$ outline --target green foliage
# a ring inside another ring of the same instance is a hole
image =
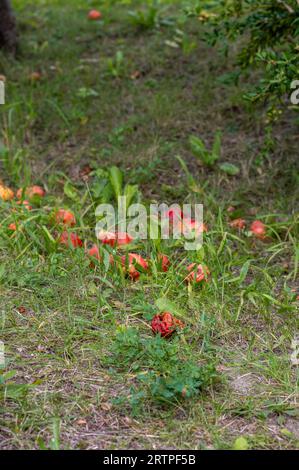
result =
[[[208,387],[216,376],[215,366],[212,362],[203,365],[199,365],[192,359],[190,349],[186,346],[181,348],[179,337],[173,339],[168,341],[158,335],[151,338],[142,338],[136,328],[122,328],[117,334],[112,350],[113,352],[112,362],[119,368],[126,368],[129,364],[132,370],[136,372],[136,376],[138,383],[138,387],[132,388],[131,391],[130,403],[134,410],[144,398],[148,398],[156,402],[165,403],[169,405],[177,404],[181,399],[195,397],[201,389]],[[123,403],[122,398],[119,403]]]
[[[23,398],[28,392],[29,388],[34,385],[20,384],[16,383],[11,380],[15,375],[17,371],[11,370],[0,375],[0,399],[6,399],[17,400]]]
[[[120,50],[118,50],[115,55],[114,57],[110,58],[107,59],[107,74],[115,78],[119,78],[124,74],[125,68],[125,60],[123,52]]]
[[[233,450],[247,450],[249,449],[249,445],[247,439],[243,437],[240,437],[236,439],[233,445]]]
[[[216,124],[225,132],[226,159],[240,166],[239,160],[247,152],[251,162],[259,151],[262,157],[272,150],[271,135],[263,148],[258,147],[257,133],[245,106],[236,113],[231,100],[239,74],[220,62],[214,50],[201,46],[196,54],[187,57],[197,39],[198,21],[178,24],[174,27],[134,32],[128,21],[128,9],[146,9],[149,2],[138,0],[106,0],[98,5],[104,15],[101,23],[88,21],[86,2],[37,1],[34,10],[26,7],[26,0],[18,0],[13,4],[22,23],[22,58],[17,61],[6,61],[1,55],[1,72],[8,78],[7,103],[1,107],[2,139],[8,151],[1,159],[3,181],[15,191],[20,185],[43,184],[48,191],[44,200],[28,211],[14,202],[0,202],[1,225],[0,230],[1,335],[7,345],[5,384],[0,385],[1,405],[2,447],[31,449],[92,448],[99,439],[91,431],[105,420],[109,430],[99,437],[104,448],[129,447],[136,444],[148,448],[233,448],[235,438],[241,438],[238,416],[247,424],[255,421],[256,427],[247,439],[250,448],[293,448],[297,445],[281,427],[298,416],[294,395],[297,377],[290,359],[290,345],[298,329],[296,314],[299,261],[295,184],[295,137],[289,133],[287,140],[279,127],[275,137],[281,144],[275,161],[266,167],[266,158],[259,168],[244,167],[244,176],[230,181],[218,174],[221,158],[214,166],[216,172],[195,169],[186,152],[186,139],[200,125],[200,136],[206,144],[212,142]],[[101,260],[90,260],[85,251],[94,242],[95,206],[102,201],[116,202],[108,167],[120,164],[124,172],[121,194],[132,195],[136,183],[143,186],[145,202],[202,202],[208,229],[202,251],[188,253],[165,240],[136,242],[128,249],[144,253],[150,264],[150,274],[141,276],[137,282],[124,278],[119,259],[125,250],[99,246]],[[85,242],[84,248],[68,250],[56,243],[61,229],[49,219],[58,206],[74,210],[78,224],[73,229]],[[153,337],[149,325],[153,313],[166,309],[185,322],[187,328],[169,340]],[[185,285],[182,274],[190,262],[206,262],[211,271],[211,281],[201,286]],[[249,235],[250,222],[262,217],[273,241],[262,242]],[[206,391],[204,372],[212,361],[218,363],[222,384]],[[211,78],[213,71],[219,73],[219,82],[228,87],[221,89],[221,117]],[[115,341],[115,330],[121,325],[139,329],[123,342]],[[249,397],[234,389],[236,379],[254,382]],[[169,256],[171,263],[169,272],[160,272],[157,263],[158,251]],[[186,2],[163,0],[169,14],[175,17]],[[116,72],[107,65],[108,56],[115,60],[120,49],[126,59]],[[230,227],[229,222],[237,217],[245,217],[247,226],[243,231]],[[27,78],[31,71],[42,69],[43,79],[36,84]],[[111,409],[111,400],[121,394],[123,407]],[[135,421],[128,416],[128,405],[141,414]],[[81,178],[81,166],[88,163],[93,171]],[[17,370],[15,377],[6,376],[10,364]],[[19,230],[12,232],[7,227],[12,222],[19,223]],[[266,425],[269,414],[274,424],[274,432]],[[178,173],[177,153],[187,160],[178,159],[183,171]],[[44,382],[40,387],[28,382],[40,379]],[[110,254],[115,254],[116,263],[110,267]],[[244,442],[238,440],[234,447],[244,447]],[[234,212],[225,210],[232,205]]]
[[[207,41],[213,45],[220,43],[226,53],[230,44],[240,37],[244,38],[245,43],[239,52],[237,60],[237,65],[241,71],[253,67],[260,67],[264,72],[259,84],[244,95],[250,101],[266,100],[272,105],[276,105],[280,98],[290,93],[292,80],[298,79],[299,69],[298,37],[299,33],[299,5],[297,0],[288,0],[284,1],[270,0],[224,0],[220,2],[207,0],[199,2],[195,9],[189,9],[189,14],[196,14],[200,20],[208,24],[211,28],[206,35]]]
[[[159,10],[158,1],[153,1],[149,3],[147,7],[142,9],[138,9],[129,12],[130,21],[134,26],[139,28],[143,30],[149,29],[153,29],[159,25]]]
[[[116,199],[121,196],[122,192],[123,180],[123,175],[121,171],[118,167],[114,166],[112,166],[109,170],[109,175],[110,183],[113,189],[114,193]]]
[[[139,190],[138,185],[126,184],[124,186],[124,176],[122,171],[117,166],[113,166],[105,170],[99,167],[92,172],[93,177],[93,181],[91,185],[91,192],[96,203],[107,203],[113,200],[117,202],[118,198],[125,195],[127,207],[134,202],[137,202],[139,198]]]
[[[240,170],[239,167],[231,163],[226,162],[221,164],[220,163],[219,167],[222,171],[231,176],[235,176],[235,175],[239,174]]]
[[[203,141],[199,138],[195,136],[190,136],[189,140],[192,153],[196,157],[204,164],[208,166],[213,166],[220,157],[221,151],[221,132],[216,132],[214,139],[213,145],[211,151],[207,149]]]

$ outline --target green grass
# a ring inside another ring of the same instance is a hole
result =
[[[147,2],[100,2],[103,21],[92,23],[85,18],[89,8],[97,6],[97,2],[34,2],[34,8],[20,0],[15,2],[20,32],[20,50],[17,60],[0,55],[0,73],[7,76],[7,104],[1,107],[1,139],[8,151],[1,153],[1,179],[13,189],[28,183],[41,184],[48,190],[45,199],[28,212],[11,203],[1,202],[0,252],[1,336],[5,344],[6,361],[1,392],[1,448],[126,448],[231,449],[237,437],[245,437],[249,448],[290,449],[298,447],[298,368],[291,363],[291,344],[298,330],[298,215],[296,211],[297,153],[295,124],[292,114],[273,126],[271,138],[265,139],[265,118],[263,109],[254,109],[242,101],[242,88],[221,83],[220,76],[233,70],[232,59],[227,60],[200,41],[203,26],[195,20],[182,24],[182,2],[164,2],[159,21],[148,20],[137,26],[129,13]],[[142,273],[137,283],[125,278],[120,267],[108,268],[97,262],[93,269],[83,249],[63,249],[55,242],[60,228],[52,224],[52,212],[57,207],[69,207],[77,217],[76,232],[87,242],[94,242],[94,209],[100,198],[98,170],[116,165],[123,170],[125,182],[138,185],[142,202],[203,202],[204,218],[209,228],[202,252],[187,252],[172,242],[161,242],[160,249],[171,258],[171,268],[166,274],[157,271],[157,242],[138,243],[131,248],[151,260],[151,274]],[[190,148],[190,136],[198,136],[210,150],[217,129],[223,134],[219,163],[229,162],[240,167],[240,174],[230,177],[217,164],[210,168],[201,164]],[[159,311],[162,297],[187,326],[169,341],[152,336],[149,319]],[[272,240],[263,244],[246,231],[239,233],[229,226],[231,204],[237,208],[233,216],[265,221]],[[203,286],[186,287],[184,279],[186,261],[204,261],[211,271],[211,280]],[[177,28],[184,30],[186,44],[195,42],[196,47],[171,47]],[[201,389],[192,374],[208,367],[209,371]],[[6,227],[14,221],[22,221],[22,228],[13,234]],[[83,179],[82,169],[88,164],[95,171]],[[185,174],[176,156],[182,156],[190,173]],[[42,79],[34,83],[29,75],[40,70]]]

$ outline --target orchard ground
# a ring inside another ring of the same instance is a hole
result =
[[[47,191],[44,201],[22,216],[25,229],[21,237],[6,230],[13,213],[10,203],[1,203],[1,267],[1,334],[6,350],[1,389],[1,448],[194,449],[243,447],[269,449],[292,449],[298,447],[298,366],[292,362],[292,343],[298,331],[298,215],[295,210],[298,199],[298,118],[289,110],[269,133],[264,109],[244,102],[242,95],[247,83],[233,84],[233,59],[238,46],[234,45],[226,58],[199,40],[204,27],[196,18],[183,23],[182,1],[161,2],[161,17],[141,28],[141,17],[133,22],[130,12],[146,6],[146,2],[42,1],[15,1],[21,48],[16,61],[0,55],[0,73],[6,75],[6,105],[1,107],[1,139],[7,150],[1,153],[1,179],[13,189],[30,183],[43,185]],[[125,278],[121,270],[112,270],[98,262],[92,268],[84,250],[63,250],[53,242],[56,230],[46,223],[54,207],[69,207],[76,214],[78,234],[85,240],[94,242],[95,211],[101,183],[99,168],[120,167],[126,182],[137,186],[144,202],[202,203],[208,229],[201,252],[187,253],[175,244],[140,243],[130,249],[151,260],[151,273],[142,273],[137,282]],[[152,376],[162,377],[174,368],[176,363],[214,366],[213,381],[189,398],[185,393],[170,395],[170,400],[159,401]],[[232,177],[217,166],[202,166],[190,150],[189,136],[199,136],[210,148],[217,130],[222,131],[221,160],[236,165],[241,171]],[[149,319],[163,308],[180,317],[187,327],[169,340],[152,336]],[[187,286],[181,273],[185,263],[205,261],[212,274],[206,285]],[[251,236],[248,228],[255,218],[267,224],[269,239],[266,243]],[[155,269],[156,254],[160,249],[168,255],[172,265],[167,273]],[[238,232],[229,225],[231,216],[245,218],[247,229]],[[86,19],[90,8],[100,8],[103,18],[97,22]],[[183,171],[177,156],[184,160],[190,173]],[[246,80],[257,81],[256,72]]]

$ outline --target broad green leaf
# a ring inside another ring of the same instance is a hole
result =
[[[55,244],[56,242],[55,240],[49,231],[47,227],[43,225],[42,228],[47,238],[51,243]]]
[[[6,398],[13,399],[17,399],[23,397],[28,391],[28,387],[25,383],[25,385],[17,384],[7,384],[5,387],[5,389],[3,395]]]
[[[249,449],[249,445],[247,440],[243,437],[240,437],[236,439],[233,445],[233,450],[247,450]]]
[[[226,162],[221,164],[220,163],[219,167],[222,171],[229,175],[234,176],[238,174],[239,174],[240,170],[239,167],[233,164]]]
[[[201,139],[195,136],[190,136],[189,141],[191,148],[192,153],[197,157],[204,163],[207,163],[208,157],[208,152],[205,145]]]
[[[53,435],[50,441],[50,449],[53,450],[59,450],[60,448],[60,419],[57,417],[56,416],[53,420]]]
[[[11,370],[7,372],[2,375],[1,374],[1,378],[3,381],[4,382],[10,379],[16,375],[17,371],[15,370]]]
[[[112,166],[109,170],[109,176],[110,180],[116,199],[122,195],[123,179],[123,174],[119,168],[115,166]]]
[[[240,275],[239,276],[232,279],[230,279],[227,281],[225,282],[229,283],[233,283],[237,282],[241,284],[245,279],[246,278],[251,261],[249,260],[243,264],[243,265],[240,271]]]
[[[125,187],[124,191],[124,195],[126,198],[126,204],[127,208],[131,205],[132,201],[137,198],[138,192],[138,185],[127,184]]]
[[[84,99],[90,97],[97,97],[100,95],[95,90],[91,88],[81,87],[77,92],[77,96]]]
[[[249,260],[245,262],[241,269],[239,279],[240,283],[244,282],[245,279],[247,275],[250,265],[251,261]]]
[[[79,200],[79,196],[77,191],[75,187],[68,181],[64,184],[64,194],[69,198],[74,201],[78,201]]]

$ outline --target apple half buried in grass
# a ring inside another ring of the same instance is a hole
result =
[[[62,224],[62,225],[71,227],[76,225],[76,220],[75,216],[71,211],[64,209],[59,209],[55,214],[55,220],[57,224]]]
[[[189,283],[200,283],[204,281],[207,282],[210,274],[210,272],[207,266],[201,264],[191,263],[188,267],[187,265],[187,270],[190,273],[186,276],[185,281]]]
[[[30,200],[36,198],[41,198],[45,196],[45,191],[41,186],[37,185],[35,185],[25,188],[21,188],[17,191],[16,195],[18,199],[22,199],[24,197],[28,198]]]
[[[102,258],[99,252],[99,249],[97,245],[93,243],[92,247],[87,250],[87,254],[92,258],[96,258],[100,262]],[[109,257],[109,261],[112,266],[114,263],[114,258],[112,254],[110,254]],[[94,267],[94,265],[95,264],[91,263],[91,266]]]
[[[108,244],[112,247],[119,246],[121,246],[129,244],[133,241],[133,239],[128,233],[124,232],[114,232],[102,231],[97,234],[97,238],[104,244]]]
[[[58,241],[59,241],[59,243],[64,245],[68,247],[72,246],[75,248],[81,247],[83,246],[83,242],[82,241],[77,234],[73,232],[71,233],[64,231],[61,235]]]
[[[10,225],[9,223],[8,229],[12,231],[16,231],[17,229],[17,227],[15,223],[11,223]]]
[[[167,272],[169,269],[170,265],[170,261],[167,255],[161,254],[159,254],[158,257],[158,265],[160,269],[164,272]]]
[[[246,227],[246,222],[245,220],[241,218],[236,218],[238,219],[234,219],[228,223],[233,228],[239,229],[242,230]]]
[[[130,253],[127,255],[125,255],[121,257],[121,263],[123,267],[124,272],[133,280],[137,280],[140,276],[140,271],[139,273],[138,267],[146,271],[148,270],[148,262],[140,255],[134,253]]]

